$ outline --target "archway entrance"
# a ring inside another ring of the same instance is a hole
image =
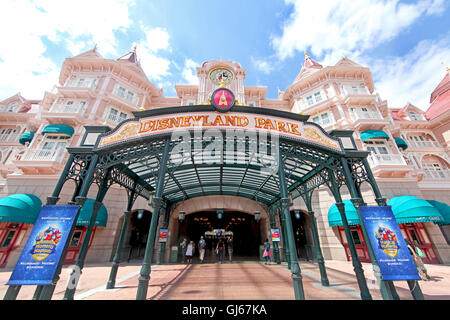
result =
[[[260,228],[261,223],[254,219],[253,215],[237,211],[225,211],[220,219],[215,211],[201,211],[187,215],[184,221],[179,225],[180,231],[180,236],[193,241],[197,244],[201,236],[205,237],[206,243],[205,262],[218,260],[215,249],[219,236],[215,235],[215,231],[223,230],[222,237],[226,237],[233,236],[233,260],[254,260],[258,259],[258,254],[259,246],[262,242]],[[224,261],[228,261],[228,251],[226,252]],[[198,256],[198,251],[194,256]]]
[[[294,237],[296,245],[297,252],[297,256],[299,260],[306,260],[308,261],[313,260],[312,241],[310,234],[310,223],[309,218],[305,212],[300,210],[295,210],[290,212],[291,214],[291,221],[292,221]]]

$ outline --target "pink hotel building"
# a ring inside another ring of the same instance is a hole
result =
[[[37,214],[56,184],[68,157],[66,147],[79,145],[87,126],[108,126],[112,129],[124,120],[133,117],[132,112],[152,109],[205,104],[213,91],[219,86],[214,77],[218,70],[232,79],[227,86],[234,94],[239,104],[257,108],[275,109],[310,116],[309,120],[318,124],[327,132],[338,129],[351,130],[358,149],[370,151],[368,160],[382,194],[388,201],[408,195],[417,204],[415,208],[398,219],[404,236],[417,244],[426,254],[425,263],[450,263],[448,203],[450,205],[450,78],[449,71],[431,94],[429,107],[424,111],[409,103],[400,108],[388,108],[388,102],[376,94],[370,69],[344,57],[333,66],[323,66],[307,55],[298,75],[287,89],[279,92],[277,99],[265,99],[267,87],[244,85],[246,70],[238,63],[230,61],[207,61],[197,68],[198,85],[180,84],[175,86],[177,97],[166,97],[161,90],[148,80],[138,61],[135,48],[116,60],[104,59],[94,48],[77,56],[64,60],[57,85],[38,100],[28,100],[19,93],[0,102],[0,267],[14,267],[33,225],[33,219],[15,219],[5,204],[10,197],[35,203],[33,210],[26,206],[21,209]],[[179,202],[171,210],[168,226],[169,235],[162,262],[176,262],[173,252],[182,237],[198,241],[200,227],[218,228],[215,210],[222,207],[229,216],[229,224],[222,228],[234,231],[235,242],[244,241],[257,247],[269,236],[270,226],[267,208],[257,201],[230,195],[207,195]],[[102,262],[111,261],[116,248],[127,204],[126,190],[114,184],[103,201],[104,209],[99,214],[86,258],[86,262]],[[327,188],[320,188],[312,195],[321,247],[325,260],[351,260],[344,230],[332,207],[334,199]],[[149,225],[150,210],[145,199],[138,198],[133,206],[125,236],[121,260],[141,258]],[[299,197],[294,199],[290,207],[299,259],[313,260],[313,243],[310,218],[303,200]],[[86,222],[79,219],[65,259],[65,263],[74,263],[86,231]],[[349,219],[352,237],[361,261],[370,260],[359,222]],[[74,192],[74,184],[65,183],[60,195],[59,205],[69,203]],[[444,222],[438,224],[420,210],[432,206],[439,209]],[[236,256],[257,258],[258,249],[247,251],[235,247]],[[373,199],[372,191],[363,187],[362,192],[367,199]],[[252,216],[260,211],[260,220],[256,223]],[[96,190],[90,190],[88,197],[95,198]],[[186,219],[179,221],[179,212],[184,212]],[[344,200],[351,197],[344,191]],[[164,222],[160,218],[158,230]]]

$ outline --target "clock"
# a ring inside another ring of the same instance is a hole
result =
[[[219,85],[223,83],[226,85],[228,85],[234,80],[234,76],[233,72],[228,69],[222,68],[217,68],[212,70],[209,74],[209,78],[214,84]]]

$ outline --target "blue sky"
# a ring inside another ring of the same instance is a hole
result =
[[[389,107],[398,108],[410,102],[425,110],[428,106],[430,93],[445,75],[444,64],[450,67],[450,1],[438,0],[412,0],[408,1],[368,0],[272,1],[267,0],[251,1],[171,0],[161,1],[121,0],[80,0],[76,1],[28,0],[3,0],[0,18],[0,100],[20,92],[28,99],[40,99],[57,84],[61,66],[65,58],[76,55],[97,45],[99,52],[106,58],[115,59],[129,51],[133,43],[137,43],[137,52],[148,78],[158,87],[163,87],[165,96],[175,96],[174,85],[180,83],[195,83],[195,67],[212,59],[234,60],[247,70],[245,84],[268,86],[266,98],[276,98],[278,89],[283,91],[292,83],[302,66],[305,51],[324,66],[334,65],[343,55],[372,70],[376,90],[383,99],[387,99]]]

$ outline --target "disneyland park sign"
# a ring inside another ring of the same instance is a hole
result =
[[[315,124],[278,116],[281,112],[271,112],[276,115],[264,113],[257,113],[253,107],[240,107],[239,111],[244,109],[249,112],[238,112],[228,111],[234,106],[235,98],[231,91],[225,88],[219,88],[211,95],[211,104],[215,109],[211,111],[201,111],[195,112],[196,106],[181,109],[177,108],[178,113],[172,113],[176,107],[164,109],[165,113],[136,119],[126,120],[114,130],[101,137],[98,143],[98,148],[106,147],[137,138],[142,138],[154,135],[175,133],[178,131],[216,129],[223,130],[241,130],[274,134],[322,146],[337,151],[341,151],[339,142],[326,134]]]

